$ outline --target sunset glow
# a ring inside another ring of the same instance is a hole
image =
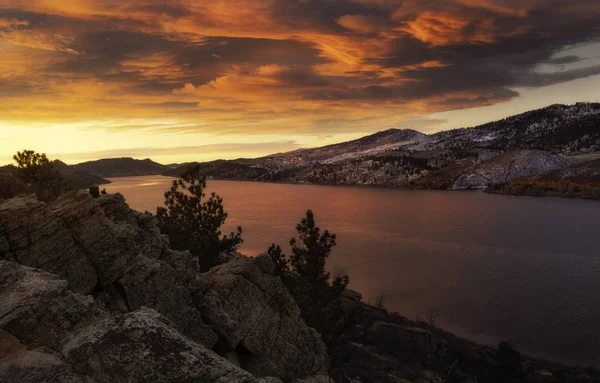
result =
[[[426,132],[472,125],[554,103],[600,101],[600,2],[589,0],[507,0],[501,1],[447,0],[337,0],[161,1],[108,1],[0,0],[0,164],[8,163],[14,151],[29,147],[70,163],[106,157],[152,158],[163,163],[256,156],[343,141],[388,128],[410,128]]]

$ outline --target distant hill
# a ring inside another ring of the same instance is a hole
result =
[[[222,160],[203,163],[191,163],[166,171],[164,175],[177,176],[192,165],[199,165],[202,174],[211,178],[281,182],[343,185],[367,185],[447,189],[480,188],[504,183],[520,177],[537,175],[548,170],[559,169],[570,166],[576,157],[581,158],[600,152],[600,103],[579,103],[574,105],[554,105],[471,128],[462,128],[428,135],[409,129],[389,129],[355,140],[317,148],[303,149],[252,159]]]
[[[96,185],[109,184],[110,181],[79,170],[74,169],[61,161],[56,160],[52,162],[53,167],[60,173],[66,182],[65,187],[75,189],[87,189],[91,186]],[[16,195],[34,192],[30,188],[26,186],[18,176],[18,168],[12,165],[8,165],[0,167],[0,199],[5,198],[10,198]]]
[[[425,134],[409,129],[391,129],[350,141],[317,148],[305,149],[301,149],[290,152],[276,154],[260,158],[255,161],[266,167],[273,168],[283,168],[316,162],[326,164],[333,164],[341,161],[376,155],[395,150],[404,146],[408,147],[421,146],[430,141],[430,138]]]
[[[174,169],[181,167],[185,165],[196,163],[198,162],[186,162],[184,163],[173,163],[165,165],[167,168]]]
[[[77,168],[68,165],[56,159],[53,163],[54,167],[58,170],[69,183],[73,187],[76,189],[84,189],[94,185],[100,185],[112,183],[110,181],[98,176],[89,173]]]
[[[149,159],[142,160],[138,160],[130,158],[112,158],[86,162],[69,166],[76,171],[88,173],[95,176],[105,178],[115,177],[134,176],[159,175],[164,173],[169,170],[169,167],[155,162]]]
[[[195,166],[199,166],[200,174],[208,178],[213,178],[239,180],[261,180],[264,176],[268,175],[268,171],[259,167],[252,167],[245,164],[232,161],[219,160],[211,162],[201,163],[194,162],[185,164],[168,171],[162,174],[166,176],[176,177],[180,176],[187,170]]]
[[[578,103],[574,105],[554,105],[520,114],[497,121],[488,123],[472,128],[464,128],[440,132],[431,136],[431,140],[426,148],[435,149],[460,148],[464,149],[485,148],[506,150],[515,149],[537,149],[568,156],[583,152],[593,152],[600,151],[600,103]]]
[[[322,183],[312,179],[310,175],[304,173],[313,167],[322,165],[332,167],[338,166],[352,160],[356,160],[370,156],[395,156],[402,154],[396,150],[403,145],[419,145],[427,141],[427,136],[422,133],[408,129],[391,129],[355,140],[318,148],[302,149],[284,153],[279,153],[255,159],[220,160],[203,163],[187,163],[179,167],[163,172],[164,176],[178,176],[191,167],[198,165],[202,174],[210,178],[265,181],[300,182]],[[344,183],[354,183],[348,181]]]

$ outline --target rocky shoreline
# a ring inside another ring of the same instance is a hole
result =
[[[551,197],[570,198],[590,200],[600,200],[600,195],[590,192],[572,192],[556,190],[544,190],[534,189],[530,190],[526,189],[516,190],[510,187],[510,185],[503,185],[495,187],[490,187],[484,190],[487,193],[492,194],[516,196],[541,197]]]
[[[34,196],[21,196],[0,202],[0,382],[133,382],[322,382],[335,381],[387,382],[500,381],[502,361],[499,351],[463,340],[425,323],[417,323],[362,303],[358,295],[345,295],[342,306],[356,319],[346,332],[345,342],[332,354],[328,355],[320,334],[305,325],[297,305],[279,278],[274,275],[274,264],[267,255],[250,258],[237,253],[222,255],[219,265],[206,272],[200,270],[197,260],[188,253],[172,250],[165,236],[161,234],[153,216],[131,210],[120,193],[94,199],[86,192],[70,192],[49,203],[41,202]],[[560,381],[575,382],[600,381],[600,374],[590,368],[569,368],[559,364],[523,358],[523,370],[529,380],[548,382]]]

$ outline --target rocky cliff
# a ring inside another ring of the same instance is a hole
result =
[[[275,266],[268,256],[249,258],[239,254],[223,255],[221,264],[206,272],[200,270],[197,259],[187,252],[174,251],[159,230],[153,216],[131,210],[119,193],[94,199],[85,192],[70,192],[49,203],[39,201],[33,196],[21,196],[0,202],[0,382],[169,382],[330,383],[332,377],[337,382],[501,382],[506,368],[531,382],[600,382],[600,374],[592,368],[573,368],[510,354],[508,368],[496,348],[477,345],[445,332],[430,323],[416,322],[360,302],[360,295],[346,290],[340,307],[353,320],[343,324],[339,342],[328,354],[320,335],[305,325],[298,307],[281,280],[273,274]]]
[[[297,306],[279,279],[272,274],[274,267],[269,257],[247,258],[238,254],[231,255],[229,261],[202,274],[196,260],[189,253],[170,250],[167,238],[160,234],[153,216],[132,211],[119,194],[94,199],[85,192],[70,192],[47,204],[27,195],[0,202],[0,359],[0,382],[56,381],[61,382],[200,381],[205,382],[228,382],[291,381],[325,373],[330,363],[320,335],[304,324]]]

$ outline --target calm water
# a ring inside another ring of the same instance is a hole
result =
[[[209,181],[208,189],[222,195],[229,216],[227,228],[243,225],[245,242],[241,251],[251,256],[265,251],[272,242],[287,245],[296,225],[308,207],[314,211],[320,227],[329,229],[338,235],[338,244],[329,262],[332,273],[346,272],[351,278],[351,288],[362,292],[366,300],[373,302],[382,292],[387,296],[385,307],[413,319],[424,318],[432,309],[440,314],[437,324],[450,331],[481,343],[495,344],[501,340],[508,340],[524,352],[571,363],[600,365],[600,202],[566,199],[499,196],[476,192],[411,191],[402,190],[275,184],[228,181]],[[113,179],[107,190],[122,193],[134,209],[152,211],[163,202],[163,195],[172,179],[152,176]]]

